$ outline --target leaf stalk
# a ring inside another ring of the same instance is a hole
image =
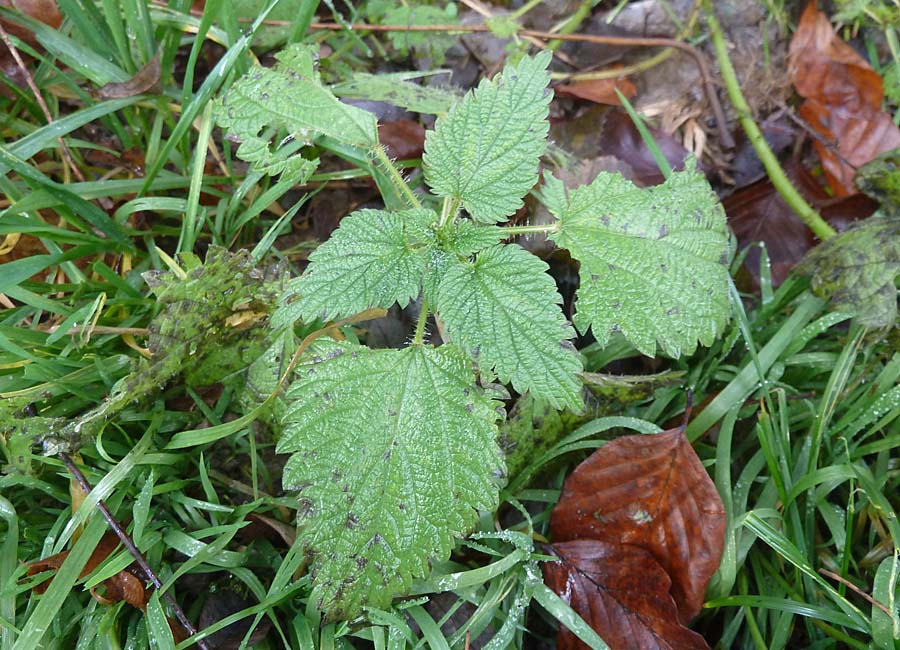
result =
[[[377,144],[373,149],[373,153],[378,161],[387,173],[392,183],[404,198],[410,208],[422,208],[421,204],[416,196],[390,159],[383,145]]]

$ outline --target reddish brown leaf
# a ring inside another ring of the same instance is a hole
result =
[[[900,129],[892,123],[890,115],[882,111],[883,81],[869,64],[835,33],[826,15],[818,11],[815,0],[811,0],[802,15],[789,50],[789,73],[798,93],[806,99],[800,110],[801,115],[830,145],[816,140],[815,148],[822,161],[827,180],[837,196],[845,196],[856,192],[852,179],[855,169],[880,154],[900,146]]]
[[[669,592],[671,582],[666,572],[650,553],[638,547],[586,539],[554,544],[551,548],[560,561],[543,564],[545,582],[588,622],[613,650],[707,650],[708,646],[703,637],[678,623],[676,606]],[[558,645],[559,650],[581,650],[588,647],[566,628],[560,627]]]
[[[119,543],[118,537],[113,532],[107,532],[102,538],[91,554],[79,577],[84,578],[100,565],[115,549]],[[28,568],[27,575],[31,576],[47,570],[57,570],[61,567],[69,552],[64,551],[54,555],[27,564]],[[46,591],[51,579],[48,579],[32,588],[35,593],[42,594]]]
[[[140,579],[127,571],[123,570],[100,583],[105,587],[105,593],[101,595],[96,586],[90,590],[92,595],[100,604],[111,605],[123,600],[137,609],[144,610],[149,599],[149,595]]]
[[[125,98],[145,93],[158,93],[160,89],[161,71],[160,57],[158,53],[130,79],[124,82],[110,82],[99,89],[98,96],[103,99]]]
[[[378,124],[379,141],[386,147],[388,154],[391,158],[401,160],[420,158],[424,150],[425,130],[423,126],[412,120],[396,120]]]
[[[722,553],[725,527],[724,507],[714,485],[682,430],[674,429],[655,435],[637,435],[625,436],[608,443],[579,465],[566,481],[561,499],[552,512],[551,529],[555,541],[590,539],[638,546],[650,552],[672,579],[672,592],[682,623],[691,620],[700,611],[708,581],[718,567]]]
[[[840,106],[825,106],[813,101],[807,101],[801,107],[799,113],[816,131],[835,144],[815,141],[814,146],[823,166],[823,170],[830,186],[838,196],[846,196],[857,192],[853,179],[856,169],[870,161],[882,153],[900,147],[900,129],[893,123],[891,115],[883,111],[864,107],[857,111]]]
[[[559,85],[554,88],[556,94],[591,101],[595,103],[622,106],[616,93],[616,89],[629,99],[637,95],[637,89],[632,82],[624,78],[617,79],[602,79],[578,81],[568,84]]]

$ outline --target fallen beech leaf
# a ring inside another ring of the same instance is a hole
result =
[[[834,147],[819,141],[814,143],[830,186],[838,197],[852,194],[857,191],[852,181],[854,168],[864,164],[879,154],[900,146],[900,128],[893,124],[890,115],[882,111],[883,81],[867,62],[835,33],[827,16],[818,11],[815,0],[811,0],[802,14],[789,51],[789,73],[798,93],[806,99],[800,110],[800,115],[827,140],[835,143]]]
[[[612,650],[707,650],[708,646],[703,637],[678,623],[676,606],[669,592],[671,582],[666,572],[649,552],[635,546],[585,539],[554,544],[551,548],[560,561],[544,563],[543,568],[546,585],[555,591],[596,630]],[[580,650],[588,647],[566,628],[560,627],[557,647],[561,650]]]
[[[573,83],[559,85],[554,88],[556,94],[591,101],[595,103],[622,106],[616,92],[616,88],[629,99],[637,95],[637,89],[633,83],[627,79],[623,78],[611,79],[602,79],[579,81]]]
[[[126,98],[145,93],[157,93],[160,89],[161,71],[160,56],[159,52],[130,79],[124,82],[110,82],[99,89],[98,96],[102,99],[109,99]]]
[[[631,435],[616,439],[595,452],[575,469],[565,482],[563,493],[551,516],[551,529],[555,541],[589,539],[638,546],[650,552],[671,578],[673,595],[681,622],[687,622],[700,611],[708,581],[718,567],[722,553],[726,519],[723,505],[713,483],[680,427],[655,435]]]

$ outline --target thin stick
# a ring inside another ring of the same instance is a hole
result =
[[[890,609],[867,593],[863,591],[845,578],[824,568],[819,568],[818,572],[825,576],[833,579],[846,586],[869,602],[890,617],[894,617]]]
[[[39,105],[47,121],[48,125],[53,123],[53,117],[41,93],[37,87],[31,74],[24,62],[18,50],[12,42],[1,21],[0,24],[0,38],[8,49],[16,62],[17,65],[23,74],[27,84]],[[64,142],[61,135],[58,140],[62,156],[78,180],[82,182],[87,180],[75,163],[67,146]]]
[[[162,592],[162,583],[126,531],[111,513],[106,505],[102,500],[98,500],[97,506],[110,527],[134,558],[144,574],[145,578],[151,582],[162,595],[170,605],[176,617],[190,636],[196,635],[197,631],[173,597],[167,592]],[[74,463],[67,453],[61,452],[60,457],[83,491],[88,495],[91,491],[91,487],[86,478]],[[196,645],[203,650],[210,650],[204,640],[197,640]]]

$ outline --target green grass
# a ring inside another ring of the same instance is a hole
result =
[[[568,470],[609,437],[632,430],[653,431],[683,417],[686,385],[694,391],[694,417],[687,430],[723,498],[729,519],[723,562],[709,589],[706,609],[693,626],[721,648],[892,648],[892,620],[847,586],[820,572],[823,568],[894,608],[900,528],[896,515],[900,434],[900,358],[893,335],[879,339],[853,328],[847,315],[832,313],[795,278],[776,291],[764,285],[761,299],[734,296],[735,322],[717,344],[671,366],[686,373],[684,386],[661,388],[649,399],[574,430],[525,470],[535,481],[513,480],[497,518],[505,531],[497,534],[493,513],[484,514],[477,534],[389,611],[370,611],[371,626],[322,625],[308,589],[302,550],[290,544],[295,500],[282,493],[274,440],[262,425],[235,418],[241,411],[230,390],[200,392],[175,381],[148,401],[129,405],[77,459],[95,491],[84,504],[74,501],[64,464],[0,426],[0,648],[184,648],[171,639],[166,601],[155,596],[144,613],[120,602],[109,606],[94,602],[87,589],[132,563],[121,547],[84,579],[78,576],[106,526],[93,507],[101,497],[128,530],[166,587],[195,622],[211,593],[232,589],[256,603],[203,631],[206,636],[245,616],[272,629],[256,648],[464,648],[467,636],[494,635],[493,650],[554,642],[556,620],[569,621],[595,648],[604,646],[540,580],[541,541],[549,536],[549,515]],[[189,1],[165,6],[138,1],[93,3],[60,1],[67,19],[59,32],[0,8],[2,16],[34,28],[41,45],[21,48],[35,57],[34,76],[54,115],[49,126],[29,91],[11,87],[12,97],[0,97],[1,238],[27,232],[30,254],[0,267],[0,291],[10,303],[0,311],[0,395],[6,405],[36,403],[41,416],[70,418],[101,402],[139,356],[142,335],[157,308],[139,273],[167,267],[165,257],[214,244],[252,249],[255,259],[294,258],[305,245],[282,239],[311,194],[287,204],[291,185],[244,173],[210,122],[210,100],[250,64],[253,26],[241,22],[229,2],[208,2],[202,17],[185,14]],[[125,81],[158,51],[163,62],[163,94],[100,101],[87,91],[109,81]],[[144,151],[144,175],[97,165],[92,153],[100,147]],[[67,549],[71,554],[41,597],[31,589],[47,576],[27,577],[24,563]],[[211,72],[196,70],[204,46],[214,42],[226,48]],[[59,155],[57,138],[63,137],[87,181],[74,180]],[[303,35],[317,3],[303,2],[289,33]],[[359,177],[353,171],[316,174],[314,183]],[[597,371],[613,353],[587,349]],[[448,592],[440,614],[425,605],[438,592]],[[369,162],[337,150],[366,173],[378,173]],[[176,58],[186,67],[185,86],[172,77]],[[285,525],[280,529],[247,519],[251,513]],[[349,49],[353,42],[328,35],[336,47]],[[627,358],[636,354],[625,346],[615,356]],[[222,164],[207,155],[215,145]]]

